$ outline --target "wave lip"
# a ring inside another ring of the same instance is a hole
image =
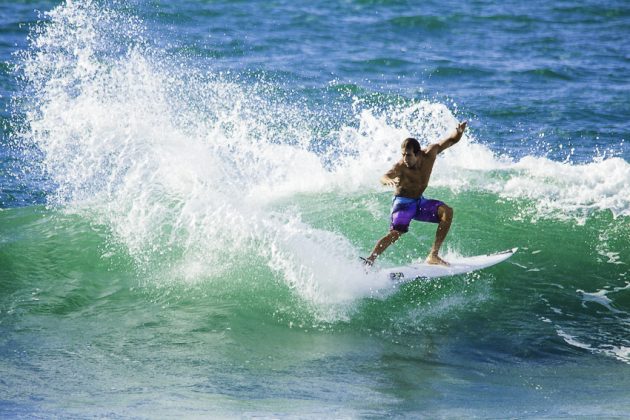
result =
[[[630,164],[621,158],[615,158],[596,160],[590,163],[574,165],[569,163],[557,162],[542,158],[525,157],[513,166],[515,170],[522,171],[523,175],[514,177],[505,184],[503,194],[512,197],[525,197],[538,202],[537,209],[543,214],[554,212],[561,215],[573,215],[582,219],[593,211],[611,210],[614,217],[625,216],[630,216]]]

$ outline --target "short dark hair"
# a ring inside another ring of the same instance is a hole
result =
[[[417,139],[413,138],[407,138],[402,142],[401,149],[402,150],[414,149],[412,150],[415,155],[419,154],[420,150],[420,145]]]

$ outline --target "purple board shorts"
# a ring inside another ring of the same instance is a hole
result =
[[[427,199],[421,196],[417,199],[395,196],[392,202],[390,230],[395,230],[401,232],[407,232],[411,219],[426,222],[435,223],[439,223],[438,207],[445,204],[439,200]]]

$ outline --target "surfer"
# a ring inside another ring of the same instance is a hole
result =
[[[449,265],[437,254],[450,228],[453,216],[453,209],[441,201],[423,197],[423,193],[427,187],[437,155],[455,144],[460,140],[467,125],[465,121],[458,124],[455,131],[449,136],[434,144],[429,145],[426,149],[421,149],[418,140],[411,138],[404,139],[401,147],[402,158],[390,170],[381,177],[380,182],[395,189],[395,196],[392,202],[390,232],[377,242],[372,252],[368,257],[363,259],[366,265],[371,266],[377,257],[396,241],[406,232],[412,219],[432,223],[438,223],[435,240],[426,261],[430,264]]]

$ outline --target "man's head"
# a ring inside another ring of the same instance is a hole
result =
[[[420,157],[420,145],[418,141],[414,138],[406,138],[403,142],[401,146],[402,159],[404,163],[407,167],[412,167],[416,164]]]

